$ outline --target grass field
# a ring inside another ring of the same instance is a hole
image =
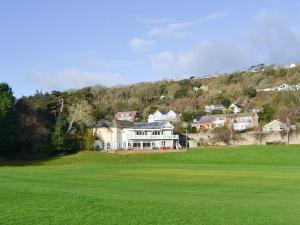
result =
[[[251,146],[235,148],[209,148],[182,153],[125,155],[112,155],[95,152],[86,152],[42,162],[0,164],[0,225],[32,225],[55,224],[59,225],[94,224],[117,224],[126,225],[165,224],[246,225],[280,225],[287,225],[300,224],[300,146]]]

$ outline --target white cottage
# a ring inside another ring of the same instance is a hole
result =
[[[229,119],[233,126],[233,129],[237,131],[243,131],[245,130],[254,128],[258,126],[258,115],[255,113],[241,113],[239,114],[235,114],[229,115],[228,119]]]
[[[233,102],[229,107],[230,110],[235,114],[240,113],[241,112],[241,108],[235,104]]]
[[[179,114],[175,112],[172,110],[168,111],[170,112],[164,113],[159,112],[161,111],[157,111],[154,113],[149,115],[148,118],[148,122],[166,121],[172,122],[176,122],[178,120]]]
[[[274,120],[264,126],[263,129],[264,132],[278,132],[284,130],[286,130],[288,125],[278,120]]]

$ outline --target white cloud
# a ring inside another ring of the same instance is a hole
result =
[[[188,73],[195,75],[209,75],[218,72],[229,72],[244,69],[252,65],[260,63],[284,65],[293,62],[300,62],[300,29],[299,25],[294,25],[288,16],[281,13],[272,12],[264,10],[258,13],[255,18],[253,25],[248,27],[246,37],[242,34],[236,35],[233,41],[225,42],[220,42],[203,41],[191,49],[181,52],[169,52],[169,55],[173,55],[172,61],[166,57],[158,57],[159,63],[153,61],[153,67],[164,75],[172,74],[180,78]],[[222,15],[208,15],[206,20],[216,18]]]
[[[147,36],[153,38],[181,38],[185,37],[189,35],[189,32],[186,30],[196,25],[196,22],[183,22],[181,23],[172,23],[162,26],[155,27],[148,31]]]
[[[230,11],[226,11],[222,12],[216,12],[208,15],[199,21],[200,22],[206,22],[211,20],[220,19],[225,17],[228,16],[229,12]]]
[[[191,35],[191,32],[188,30],[200,24],[208,21],[222,18],[226,17],[229,13],[229,11],[225,11],[227,12],[216,12],[208,15],[201,19],[193,21],[187,22],[173,22],[165,25],[159,26],[154,27],[147,32],[146,36],[152,38],[174,38],[179,39],[187,37]],[[168,20],[157,20],[156,22],[162,22],[162,21],[166,22]],[[155,20],[151,21],[155,22]]]
[[[66,70],[62,70],[55,72],[51,73],[47,72],[36,72],[29,78],[34,81],[43,89],[48,91],[51,90],[61,90],[81,88],[85,87],[98,85],[109,86],[120,84],[123,80],[120,74],[105,74],[93,72],[83,71],[76,69],[68,69]]]
[[[155,25],[165,23],[169,23],[173,21],[173,19],[167,18],[146,18],[142,19],[138,19],[139,22],[150,25]]]
[[[207,41],[203,41],[190,50],[183,52],[177,54],[169,51],[163,51],[156,55],[152,59],[153,63],[152,64],[154,69],[155,69],[160,73],[166,76],[171,75],[175,78],[183,78],[187,73],[200,76],[201,75],[206,75],[213,74],[217,72],[224,72],[231,71],[248,66],[249,62],[245,59],[244,54],[240,49],[227,43],[215,43]]]
[[[159,53],[152,56],[152,66],[161,73],[165,75],[168,75],[169,73],[173,73],[174,69],[174,65],[176,60],[176,57],[172,52],[168,51],[163,51]]]
[[[215,43],[207,41],[204,41],[189,51],[180,54],[178,59],[180,67],[185,71],[196,74],[203,75],[212,74],[216,72],[231,71],[248,65],[248,62],[245,60],[244,55],[238,48],[233,45],[226,43]]]
[[[136,52],[143,51],[149,48],[153,45],[154,41],[147,40],[139,38],[132,38],[129,42],[129,44],[128,44],[131,49]]]
[[[262,62],[268,63],[283,64],[289,63],[292,61],[300,61],[300,34],[299,27],[294,26],[292,22],[289,18],[289,16],[279,13],[263,10],[256,15],[254,27],[248,34],[249,42],[253,49],[260,58]]]

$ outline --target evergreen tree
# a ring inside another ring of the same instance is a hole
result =
[[[61,114],[59,114],[59,115],[56,122],[54,130],[52,134],[51,141],[51,149],[53,153],[59,153],[64,151],[64,143],[63,126],[63,122]]]
[[[14,124],[15,120],[15,98],[13,95],[12,89],[10,88],[8,84],[4,83],[0,83],[0,155],[8,155],[11,151],[14,144],[14,140],[15,126]]]

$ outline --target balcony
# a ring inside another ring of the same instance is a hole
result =
[[[135,135],[129,134],[128,136],[127,134],[127,139],[130,140],[170,140],[179,139],[179,135]]]

